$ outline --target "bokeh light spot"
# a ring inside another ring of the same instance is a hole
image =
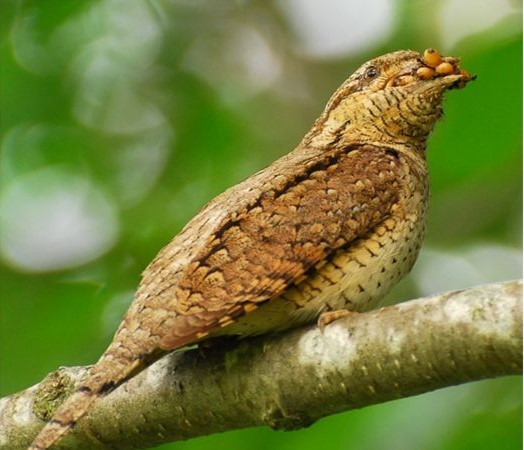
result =
[[[78,266],[93,260],[109,250],[116,242],[119,230],[116,210],[109,198],[86,178],[72,174],[59,167],[53,167],[32,172],[15,179],[3,191],[0,197],[0,253],[3,260],[13,267],[23,271],[40,272],[63,270]]]
[[[314,0],[292,0],[278,3],[299,38],[299,48],[306,55],[319,58],[331,58],[354,54],[375,46],[380,42],[386,39],[392,32],[395,18],[394,9],[395,4],[389,0],[368,0],[364,2],[357,2],[341,0],[325,0],[321,2]]]

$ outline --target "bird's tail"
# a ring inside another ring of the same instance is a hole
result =
[[[54,444],[74,426],[76,422],[86,414],[91,409],[91,405],[101,396],[84,387],[82,387],[72,394],[61,406],[56,412],[51,419],[40,432],[29,447],[29,450],[42,450],[50,448]]]
[[[92,368],[90,372],[71,396],[67,398],[32,442],[28,450],[47,450],[59,440],[83,417],[92,409],[96,401],[109,393],[121,384],[141,371],[162,355],[156,355],[148,359],[140,358],[117,343],[113,343],[96,364]]]

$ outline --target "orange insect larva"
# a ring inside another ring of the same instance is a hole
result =
[[[416,73],[419,78],[423,80],[427,80],[432,78],[435,72],[434,71],[434,70],[428,67],[420,67],[417,71]]]
[[[442,62],[442,63],[438,65],[435,69],[436,73],[440,75],[445,75],[454,74],[455,72],[453,65],[448,62]]]
[[[430,48],[424,51],[423,59],[426,64],[430,67],[436,68],[438,65],[442,63],[442,58],[440,54],[436,49]]]

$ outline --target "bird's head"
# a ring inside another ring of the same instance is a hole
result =
[[[461,88],[475,78],[459,66],[459,59],[451,57],[442,57],[435,49],[428,49],[421,54],[415,51],[403,50],[383,55],[364,64],[351,75],[333,95],[313,128],[310,136],[313,142],[322,145],[324,141],[350,142],[407,143],[419,146],[424,144],[429,133],[442,113],[442,95],[447,89]]]

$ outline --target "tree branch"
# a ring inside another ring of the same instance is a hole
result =
[[[136,449],[223,431],[263,425],[279,429],[294,429],[304,427],[327,415],[474,380],[522,373],[522,282],[508,282],[420,299],[341,319],[326,327],[323,332],[312,326],[278,335],[227,343],[202,351],[194,350],[170,354],[102,400],[88,418],[80,422],[72,433],[56,448],[81,449]],[[31,388],[0,400],[0,449],[22,449],[26,447],[56,407],[72,389],[88,367],[60,368]]]

